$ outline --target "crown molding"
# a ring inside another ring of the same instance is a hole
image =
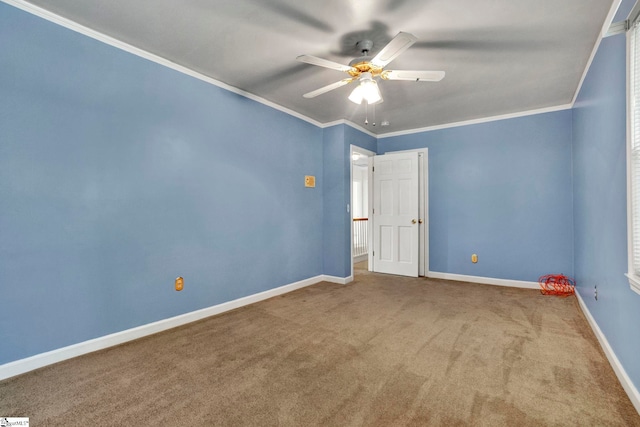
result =
[[[343,124],[347,124],[347,122],[345,119],[341,119],[339,120],[335,120],[330,122],[324,123],[319,126],[322,128],[326,128],[335,126]]]
[[[346,125],[352,127],[352,128],[368,135],[372,137],[377,139],[378,135],[365,128],[350,121],[345,119],[341,119],[322,124],[320,127],[324,129],[325,128],[331,127],[339,125]]]
[[[502,120],[535,115],[571,109],[574,106],[571,104],[565,104],[557,106],[519,112],[476,119],[426,127],[387,133],[378,135],[377,138],[379,139],[412,134],[430,131],[479,124]]]
[[[345,125],[352,127],[352,128],[357,130],[370,136],[377,139],[378,135],[363,127],[350,121],[346,120],[344,120]]]
[[[618,9],[620,5],[622,0],[615,0],[612,5],[600,31],[584,70],[580,80],[577,86],[573,97],[570,105],[573,107],[576,101],[588,72],[597,52],[602,40],[607,34]]]
[[[136,47],[47,10],[23,0],[0,0],[2,2],[61,26],[137,56],[143,58],[244,97],[309,123],[323,129],[341,124],[345,124],[374,138],[379,139],[428,131],[484,123],[488,122],[569,109],[573,107],[587,73],[603,37],[608,30],[618,8],[622,0],[615,0],[606,19],[577,88],[571,103],[559,106],[527,111],[452,123],[393,132],[376,134],[365,128],[346,119],[342,119],[325,123],[320,122],[305,115],[256,95],[220,81],[169,60],[165,58]]]

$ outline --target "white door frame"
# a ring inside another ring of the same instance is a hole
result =
[[[419,227],[419,252],[420,256],[419,265],[419,276],[428,276],[429,268],[429,207],[428,152],[428,148],[419,148],[421,149],[390,151],[383,153],[388,154],[406,152],[417,152],[419,156],[419,218],[424,221]],[[369,212],[372,211],[373,188],[372,161],[370,157],[369,162],[369,176],[368,180],[369,184]],[[369,244],[371,249],[372,236],[373,230],[373,221],[369,221]],[[373,261],[372,251],[369,248],[369,271],[372,271]]]
[[[349,201],[350,205],[349,209],[350,223],[350,234],[349,238],[350,244],[350,250],[351,278],[354,278],[354,264],[353,259],[354,255],[353,250],[353,162],[352,157],[355,152],[366,155],[371,163],[371,158],[376,155],[376,153],[356,145],[350,144],[349,157],[350,172],[349,187],[349,195],[350,193]],[[368,216],[371,216],[372,208],[371,201],[372,187],[370,166],[368,169],[368,187],[369,185],[368,194]],[[371,221],[367,221],[368,225],[369,247],[368,252],[370,258],[371,250],[370,251],[371,244],[370,237],[372,232]]]

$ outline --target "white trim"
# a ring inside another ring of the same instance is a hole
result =
[[[430,256],[430,235],[429,230],[430,230],[429,191],[429,164],[428,147],[425,147],[423,163],[423,190],[420,195],[424,195],[422,202],[423,218],[423,225],[422,223],[423,230],[421,246],[424,250],[423,259],[423,271],[424,276],[428,276],[430,266],[429,262]]]
[[[579,304],[586,318],[601,346],[606,356],[621,384],[629,397],[637,412],[640,413],[640,393],[631,380],[616,355],[609,343],[605,335],[602,331],[587,307],[578,290],[576,294]]]
[[[368,236],[368,271],[373,272],[374,270],[374,260],[373,253],[374,249],[373,242],[373,230],[374,232],[373,223],[373,164],[375,155],[368,158],[368,190],[368,231],[367,229]]]
[[[626,139],[625,143],[626,147],[626,179],[627,189],[626,193],[627,209],[627,241],[628,267],[627,271],[630,273],[633,271],[633,235],[632,231],[633,223],[632,195],[631,160],[631,154],[632,134],[633,130],[631,113],[632,109],[631,83],[631,40],[632,32],[626,33],[626,56],[626,78],[625,82],[626,86]],[[629,280],[629,284],[632,290],[634,289],[632,280],[633,274],[624,274]]]
[[[324,129],[325,128],[331,127],[343,124],[345,124],[348,122],[344,119],[340,119],[338,120],[337,120],[321,124],[320,127]]]
[[[626,21],[627,19],[629,27],[635,22],[640,14],[640,3],[636,0],[634,5],[628,15]]]
[[[611,25],[617,11],[620,5],[622,0],[615,0],[612,5],[600,31],[597,38],[591,53],[580,80],[578,84],[570,105],[573,107],[575,103],[580,92],[582,86],[597,52],[603,38],[607,33]]]
[[[349,230],[350,272],[351,277],[354,277],[354,266],[355,262],[354,257],[354,251],[353,234],[354,236],[353,219],[354,206],[353,199],[353,161],[352,157],[354,153],[354,145],[350,143],[350,147],[348,155],[349,167],[349,202],[350,209],[348,209],[349,215]]]
[[[377,138],[379,139],[412,134],[430,131],[478,124],[533,115],[541,114],[571,109],[574,104],[565,104],[556,106],[543,108],[532,110],[482,118],[445,124],[407,130],[387,133],[378,135]]]
[[[615,23],[612,23],[609,27],[607,31],[603,36],[603,38],[605,38],[613,36],[620,34],[624,34],[628,30],[627,26],[629,21],[625,20],[624,21],[620,21]]]
[[[349,240],[351,259],[351,267],[350,269],[352,281],[354,276],[354,264],[357,262],[354,256],[353,237],[353,162],[352,157],[355,152],[366,155],[370,160],[376,153],[362,147],[350,143],[349,156],[349,202],[351,207],[349,216],[350,226],[350,236]],[[368,194],[368,212],[371,212],[371,194]],[[371,253],[371,244],[369,239],[368,253]],[[361,257],[368,260],[369,258],[368,254]],[[368,172],[368,179],[371,179],[369,170]],[[368,220],[368,227],[371,222]]]
[[[571,104],[562,105],[533,110],[440,125],[388,133],[376,134],[348,120],[344,119],[323,123],[283,106],[251,93],[227,84],[157,55],[136,47],[42,8],[22,0],[0,0],[5,3],[66,28],[132,54],[164,66],[192,77],[237,94],[302,120],[323,129],[329,127],[341,124],[345,124],[370,136],[377,139],[423,132],[433,130],[450,128],[468,125],[557,111],[572,108],[581,86],[603,34],[608,30],[608,24],[603,28]],[[607,19],[606,23],[610,23],[613,18],[611,11],[615,11],[622,0],[616,0]]]
[[[312,124],[320,128],[327,127],[320,122],[297,112],[256,95],[245,91],[217,80],[155,54],[149,52],[87,27],[42,8],[34,5],[23,0],[0,0],[5,3],[44,19],[114,47],[164,66],[242,96]]]
[[[625,274],[625,275],[628,279],[630,286],[631,290],[632,290],[640,295],[640,281],[638,277],[633,275],[629,273]]]
[[[318,276],[322,278],[322,281],[339,284],[343,284],[344,285],[349,283],[353,281],[354,280],[354,276],[352,275],[344,278],[335,276],[325,275],[321,275],[323,276]]]
[[[632,64],[632,38],[635,30],[634,25],[637,21],[629,21],[631,30],[626,35],[626,134],[626,170],[627,190],[626,194],[627,200],[627,233],[628,273],[625,274],[628,280],[631,290],[640,295],[640,278],[634,272],[634,239],[634,213],[633,194],[634,182],[632,174],[633,166],[632,157],[632,147],[635,136],[633,118],[633,99],[637,86],[640,82],[632,81],[632,75],[633,71]],[[630,14],[636,16],[640,7],[640,2],[636,2],[635,6]]]
[[[341,119],[333,121],[318,125],[322,129],[335,126],[343,124],[351,127],[355,129],[372,137],[377,138],[377,134],[374,133],[367,129],[348,120],[344,119]]]
[[[532,289],[540,290],[540,285],[536,282],[532,282],[515,280],[491,278],[487,277],[471,276],[458,274],[429,271],[427,276],[431,278],[460,281],[509,287]]]
[[[344,121],[343,119],[344,124],[353,128],[372,137],[377,139],[378,135],[365,128],[352,122],[345,119]]]
[[[572,108],[578,95],[584,80],[602,39],[608,30],[621,0],[614,1],[600,33],[572,100],[569,104],[495,116],[395,132],[376,134],[346,119],[342,119],[326,123],[321,122],[283,106],[251,93],[217,80],[160,56],[136,47],[47,10],[22,0],[0,0],[5,3],[66,28],[132,54],[151,61],[242,96],[312,124],[322,129],[340,124],[346,124],[364,133],[377,139],[423,132],[433,130],[443,129],[507,119],[564,110]]]
[[[330,276],[320,275],[314,277],[251,295],[188,313],[122,331],[43,353],[19,360],[0,365],[0,380],[2,380],[46,366],[89,353],[117,345],[173,328],[248,305],[324,281],[344,284],[350,282],[354,278],[338,278]]]

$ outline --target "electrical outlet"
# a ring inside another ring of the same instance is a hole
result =
[[[598,295],[597,286],[598,285],[594,286],[594,296],[595,300],[598,300]]]

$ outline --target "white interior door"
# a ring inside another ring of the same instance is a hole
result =
[[[417,152],[407,152],[382,155],[373,158],[373,270],[377,272],[417,277],[419,272],[419,205],[418,201],[419,189],[419,158]]]

